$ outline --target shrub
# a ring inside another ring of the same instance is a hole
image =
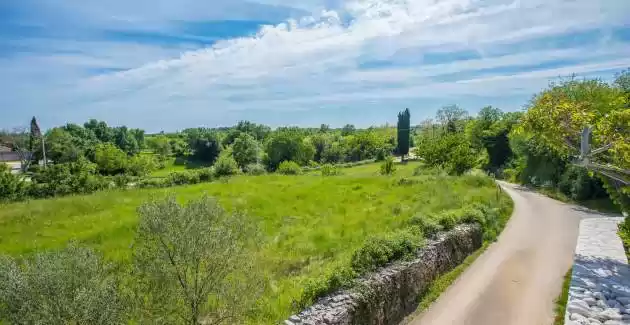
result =
[[[208,167],[206,168],[202,168],[196,171],[198,172],[200,182],[209,182],[213,180],[215,172],[213,168],[212,167]]]
[[[145,176],[149,174],[153,171],[157,169],[158,165],[156,159],[149,155],[137,155],[130,158],[127,164],[125,172],[127,174],[140,177]]]
[[[0,201],[8,201],[19,200],[23,199],[27,196],[28,192],[28,185],[20,175],[12,174],[8,167],[4,164],[0,164]]]
[[[335,166],[331,164],[326,164],[321,167],[321,172],[322,176],[333,176],[340,175],[341,173],[339,169]]]
[[[173,185],[196,184],[200,182],[200,177],[198,173],[194,171],[185,171],[181,172],[173,172],[168,175],[168,182]]]
[[[392,157],[388,157],[381,165],[380,169],[380,173],[383,175],[391,175],[395,172],[396,168],[394,163],[394,159]]]
[[[133,182],[134,179],[130,176],[129,175],[121,174],[122,175],[117,175],[112,177],[112,179],[116,187],[120,188],[125,189],[128,187],[129,183]]]
[[[260,158],[261,151],[261,147],[259,143],[250,135],[246,133],[241,133],[234,141],[232,148],[233,150],[233,156],[235,160],[241,168],[254,163]]]
[[[81,156],[76,162],[50,165],[32,176],[31,196],[39,198],[46,197],[73,194],[85,194],[108,188],[110,184],[109,180],[99,175],[95,175],[96,165],[91,163]]]
[[[339,267],[331,269],[333,270],[319,278],[311,278],[306,281],[301,297],[297,304],[299,308],[305,308],[314,303],[316,299],[328,295],[341,288],[347,288],[354,284],[357,275],[355,271],[347,267]]]
[[[370,238],[352,255],[351,263],[353,270],[360,274],[371,271],[394,260],[401,259],[415,252],[421,245],[421,235],[419,229],[411,228],[401,231],[395,232],[385,237]]]
[[[148,179],[143,179],[138,182],[137,185],[140,188],[158,188],[167,187],[173,184],[167,179],[169,178],[146,178]]]
[[[141,308],[149,323],[159,318],[164,324],[198,324],[202,323],[219,324],[222,319],[231,318],[230,323],[240,324],[239,317],[243,317],[255,303],[259,295],[264,289],[263,282],[255,269],[250,249],[256,241],[256,231],[242,214],[229,214],[220,207],[215,200],[207,197],[192,201],[185,205],[179,205],[173,196],[163,200],[150,202],[141,206],[138,211],[140,217],[134,245],[133,260],[134,269],[138,277],[135,282],[137,298]]]
[[[245,165],[244,172],[250,175],[262,175],[266,173],[266,171],[264,166],[260,164],[250,164],[246,166]]]
[[[24,260],[20,263],[11,257],[0,256],[0,320],[13,324],[122,324],[125,308],[124,300],[118,290],[118,280],[112,276],[111,268],[103,263],[101,258],[88,248],[81,248],[73,244],[63,250],[40,253]]]
[[[286,175],[298,175],[302,173],[302,170],[300,166],[296,163],[292,161],[283,161],[279,166],[277,171],[281,174]]]
[[[238,173],[239,169],[238,164],[231,155],[221,155],[213,167],[214,169],[214,173],[215,177],[228,176],[234,175]]]
[[[101,143],[96,146],[94,153],[94,161],[99,172],[104,175],[115,175],[124,173],[126,168],[127,168],[128,158],[127,154],[113,144],[109,143]]]
[[[410,224],[418,227],[425,236],[430,237],[434,236],[443,230],[443,227],[435,219],[422,215],[416,215],[410,219]]]

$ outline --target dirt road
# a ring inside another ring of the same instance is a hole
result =
[[[515,204],[513,216],[497,241],[465,271],[460,278],[423,314],[411,320],[408,324],[417,325],[552,325],[554,314],[554,300],[560,292],[564,275],[571,266],[578,233],[579,222],[582,217],[598,217],[578,207],[562,203],[506,183],[500,183],[513,199]]]

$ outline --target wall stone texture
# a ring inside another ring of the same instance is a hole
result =
[[[483,240],[483,232],[481,226],[474,224],[456,226],[452,231],[439,234],[435,239],[427,241],[426,245],[419,250],[414,260],[394,262],[360,279],[357,286],[351,289],[341,291],[321,299],[317,303],[284,321],[284,325],[313,325],[317,324],[340,325],[390,325],[397,324],[418,307],[418,297],[425,293],[433,281],[439,276],[451,270],[462,263],[465,258],[481,247]]]

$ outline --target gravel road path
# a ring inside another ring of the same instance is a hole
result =
[[[513,216],[497,241],[465,271],[460,278],[423,314],[411,320],[408,324],[417,325],[550,325],[553,321],[554,300],[560,293],[564,275],[572,265],[578,235],[579,223],[582,218],[604,216],[579,207],[559,202],[515,185],[500,183],[506,192],[513,198],[515,204]]]

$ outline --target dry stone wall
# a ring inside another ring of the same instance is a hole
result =
[[[397,324],[417,308],[418,297],[423,294],[437,277],[451,270],[462,262],[470,254],[482,246],[483,231],[479,225],[461,225],[448,232],[442,233],[434,240],[429,241],[425,247],[418,251],[416,258],[410,261],[397,262],[387,266],[359,280],[359,284],[355,288],[337,293],[320,299],[316,304],[283,322],[286,325],[326,324],[331,325],[388,325]]]

